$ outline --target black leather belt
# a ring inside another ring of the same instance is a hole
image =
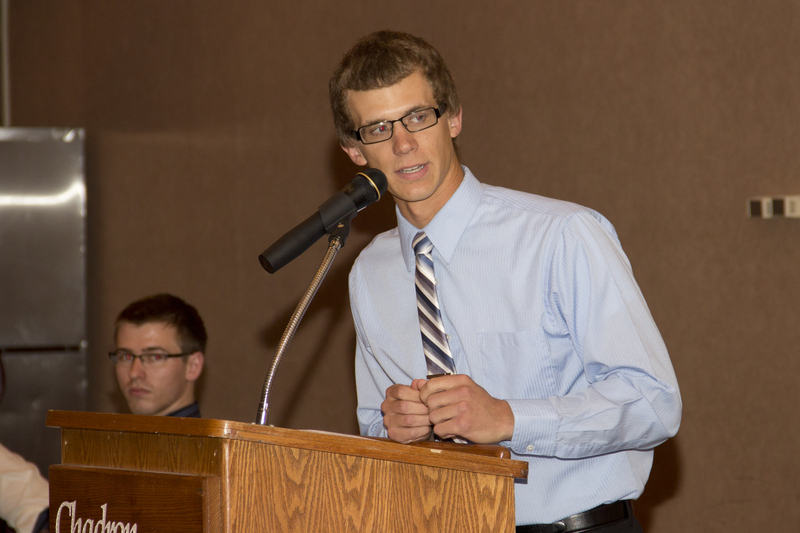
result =
[[[552,524],[539,524],[516,526],[516,533],[572,533],[586,531],[602,526],[609,525],[624,520],[633,515],[632,507],[630,500],[626,500],[599,506],[584,512],[573,515]]]

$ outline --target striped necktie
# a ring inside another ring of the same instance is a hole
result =
[[[455,368],[447,336],[445,332],[436,291],[436,283],[432,255],[433,246],[430,240],[424,232],[418,232],[414,239],[413,243],[416,259],[416,270],[415,274],[416,296],[423,348],[426,359],[428,376],[455,373]]]

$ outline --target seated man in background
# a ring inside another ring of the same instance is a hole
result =
[[[115,350],[109,354],[121,390],[133,414],[146,415],[187,417],[200,417],[199,405],[195,397],[195,383],[202,373],[207,336],[203,322],[196,309],[179,298],[169,294],[158,294],[141,299],[128,305],[119,315],[115,323]]]

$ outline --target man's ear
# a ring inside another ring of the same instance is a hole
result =
[[[187,381],[195,382],[199,378],[202,372],[204,364],[204,354],[201,352],[195,352],[187,356],[186,374],[185,375]]]
[[[354,144],[351,146],[340,145],[343,150],[350,158],[352,162],[359,166],[365,166],[368,164],[366,159],[356,144]]]
[[[458,113],[447,117],[447,122],[450,133],[451,138],[456,138],[460,134],[462,127],[462,108],[459,107]]]

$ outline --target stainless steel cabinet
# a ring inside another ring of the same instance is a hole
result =
[[[86,199],[84,171],[84,132],[78,129],[30,128],[0,128],[0,356],[3,389],[0,398],[0,442],[38,465],[46,477],[48,465],[61,462],[58,430],[44,428],[47,409],[85,410],[86,405],[86,250],[85,243]]]

